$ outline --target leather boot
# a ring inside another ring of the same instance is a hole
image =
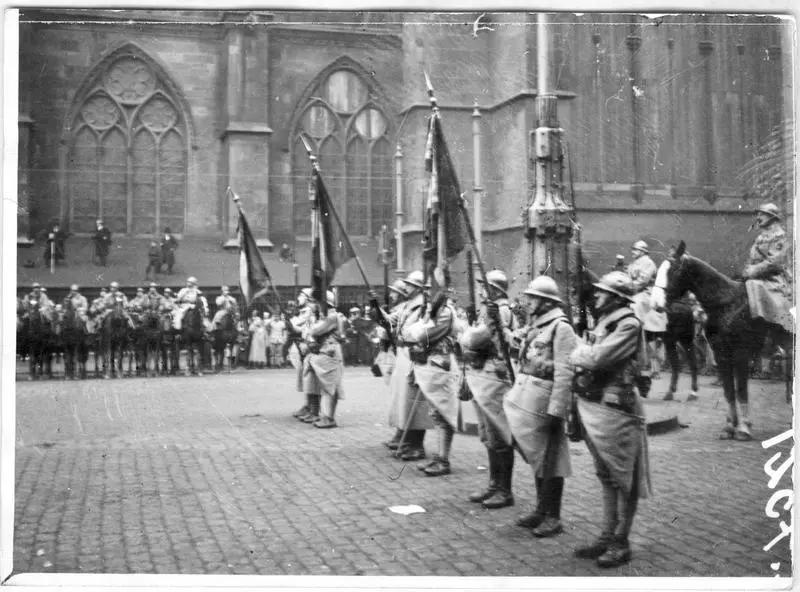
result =
[[[495,456],[497,465],[497,482],[498,486],[496,491],[493,495],[482,502],[482,506],[487,509],[497,509],[514,505],[514,498],[511,489],[511,480],[513,468],[514,454],[513,448],[495,452]]]
[[[498,466],[497,454],[494,449],[488,448],[487,450],[489,466],[489,484],[485,490],[472,493],[468,497],[468,501],[475,503],[480,503],[487,499],[491,498],[497,490],[498,486],[497,480],[498,478],[497,472]]]
[[[310,394],[305,394],[306,403],[298,410],[291,415],[298,419],[307,414],[309,410],[310,402]]]
[[[543,484],[542,478],[536,476],[535,480],[537,495],[537,505],[533,512],[521,517],[516,521],[516,525],[525,528],[535,528],[541,524],[545,517],[545,512]]]
[[[620,536],[616,536],[609,545],[606,551],[597,558],[597,565],[604,568],[610,568],[619,566],[629,562],[631,558],[631,552],[627,537]]]
[[[424,475],[433,477],[446,475],[451,473],[450,464],[449,460],[441,457],[434,457],[434,462],[424,469]]]
[[[561,496],[562,498],[564,478],[560,477],[554,477],[546,481],[545,486],[546,492],[545,499],[546,509],[545,507],[546,518],[539,526],[534,529],[532,533],[535,537],[540,538],[550,537],[563,532],[563,526],[560,520]]]
[[[387,447],[390,450],[397,450],[403,433],[401,429],[396,429],[395,433],[390,441],[383,442],[383,445]]]
[[[611,544],[614,540],[614,535],[604,531],[596,541],[587,545],[576,548],[574,554],[577,558],[595,559],[603,555],[608,549]]]
[[[423,441],[425,433],[425,430],[409,430],[406,439],[408,443],[408,447],[406,449],[400,456],[401,459],[405,461],[412,461],[421,460],[426,458],[425,451],[423,447]]]
[[[311,424],[319,420],[320,404],[320,394],[310,394],[309,396],[311,400],[308,413],[300,418],[300,421]]]

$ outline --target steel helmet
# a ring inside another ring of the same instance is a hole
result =
[[[77,292],[79,291],[79,286],[76,284],[72,284],[70,287],[70,291]]]
[[[190,276],[187,280],[187,284],[192,284],[196,286],[198,282],[198,281],[194,276]]]
[[[597,282],[592,285],[596,288],[611,293],[633,302],[633,284],[629,274],[619,271],[613,271],[606,274]]]
[[[506,274],[502,271],[498,269],[494,269],[486,272],[486,279],[489,286],[491,286],[507,295],[508,287],[508,280]],[[479,283],[484,283],[483,279],[479,279]]]
[[[155,282],[150,282],[149,284],[149,288],[157,288],[158,286],[159,285]]]
[[[407,286],[402,279],[398,279],[391,284],[388,289],[398,294],[403,297],[407,296],[408,291]]]
[[[311,299],[313,296],[313,292],[312,288],[309,287],[301,289],[300,294],[301,295],[305,296],[306,298]]]
[[[164,291],[165,294],[171,294],[172,292],[171,288],[167,287]]]
[[[647,243],[643,240],[638,240],[633,244],[632,249],[638,250],[643,252],[644,253],[649,253],[649,248]]]
[[[335,306],[335,296],[333,291],[328,290],[327,292],[326,290],[326,303],[330,306]]]
[[[119,286],[118,282],[114,281],[112,281],[110,285],[110,288],[119,288]]]
[[[775,204],[771,203],[765,203],[760,206],[756,211],[758,213],[763,213],[768,215],[778,220],[781,220],[780,210]]]
[[[34,282],[32,286],[33,289],[41,289],[41,284],[37,283],[39,282]]]
[[[229,287],[225,285],[224,284],[221,288],[221,292],[224,294],[230,293],[229,292]]]
[[[549,276],[542,275],[531,281],[523,293],[528,295],[535,296],[551,300],[562,304],[563,302],[559,294],[559,290],[555,281]]]
[[[409,273],[402,281],[411,286],[421,289],[425,287],[424,281],[424,276],[423,272],[419,270],[416,270]]]

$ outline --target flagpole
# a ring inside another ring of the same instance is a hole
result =
[[[237,207],[239,214],[243,217],[245,213],[240,203],[240,199],[238,195],[228,186],[226,192],[232,199]],[[279,293],[278,293],[277,289],[272,280],[271,275],[268,275],[268,280],[271,287],[276,298],[278,304],[278,308],[283,312],[283,308]],[[242,246],[240,242],[239,247],[241,251]],[[246,302],[246,309],[250,304]]]
[[[372,288],[367,277],[364,267],[359,256],[353,247],[348,236],[345,233],[345,240],[347,241],[349,249],[355,254],[354,258],[365,286],[371,292]],[[312,168],[318,177],[321,173],[317,159],[312,149],[303,136],[300,136],[312,164]],[[314,229],[312,226],[312,246],[313,244],[313,235]],[[321,176],[317,182],[322,182]],[[312,203],[312,208],[314,207],[315,199]],[[337,223],[338,221],[338,214],[337,217]]]

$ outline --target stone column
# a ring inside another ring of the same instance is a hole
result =
[[[716,202],[717,194],[715,174],[714,138],[714,119],[711,82],[711,76],[713,44],[708,29],[703,27],[703,37],[698,44],[699,52],[703,61],[701,82],[702,86],[701,91],[702,100],[701,109],[703,125],[702,130],[702,136],[700,153],[699,180],[704,198],[711,203]]]
[[[236,227],[236,210],[224,190],[229,186],[239,195],[258,246],[271,249],[273,245],[269,238],[269,147],[272,130],[268,122],[269,39],[267,23],[271,20],[271,15],[252,12],[242,19],[241,13],[227,13],[223,19],[228,23],[225,38],[226,49],[225,72],[221,83],[225,85],[223,112],[224,125],[221,136],[223,151],[223,170],[227,171],[218,190],[223,199],[222,208],[223,245],[227,248],[237,248]]]
[[[644,176],[642,168],[642,162],[641,149],[644,144],[641,137],[642,132],[640,119],[641,115],[639,96],[642,91],[639,70],[639,60],[638,51],[641,45],[641,36],[637,26],[632,24],[629,34],[626,39],[627,46],[630,51],[630,63],[629,67],[632,122],[632,156],[634,179],[632,186],[633,197],[638,202],[642,202],[644,190]]]

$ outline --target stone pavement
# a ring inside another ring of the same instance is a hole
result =
[[[765,451],[760,442],[790,429],[792,413],[777,382],[753,382],[751,390],[755,442],[717,441],[725,406],[720,389],[701,376],[701,401],[693,403],[654,401],[651,406],[673,407],[687,428],[649,438],[654,497],[641,502],[631,539],[634,557],[629,565],[608,571],[572,556],[572,548],[597,535],[601,519],[600,490],[585,443],[571,444],[574,476],[566,482],[563,511],[565,534],[540,541],[512,523],[535,502],[532,473],[518,458],[513,476],[517,506],[489,512],[464,500],[467,494],[487,481],[485,450],[474,436],[456,435],[452,454],[453,474],[433,479],[390,457],[380,442],[391,435],[384,423],[388,389],[365,369],[346,369],[347,398],[340,405],[338,430],[319,430],[290,418],[300,401],[291,370],[238,371],[231,375],[142,379],[22,382],[17,385],[16,511],[13,572],[262,574],[266,575],[631,576],[788,576],[791,571],[788,539],[781,539],[768,553],[762,550],[780,531],[779,520],[790,521],[788,511],[770,519],[764,509],[773,492],[792,486],[788,474],[771,490],[763,465],[779,450],[786,460],[793,439],[785,440]],[[420,504],[427,512],[405,516],[388,511],[389,505]],[[665,392],[664,379],[655,383],[653,396]],[[427,445],[432,452],[435,436],[429,433]]]

